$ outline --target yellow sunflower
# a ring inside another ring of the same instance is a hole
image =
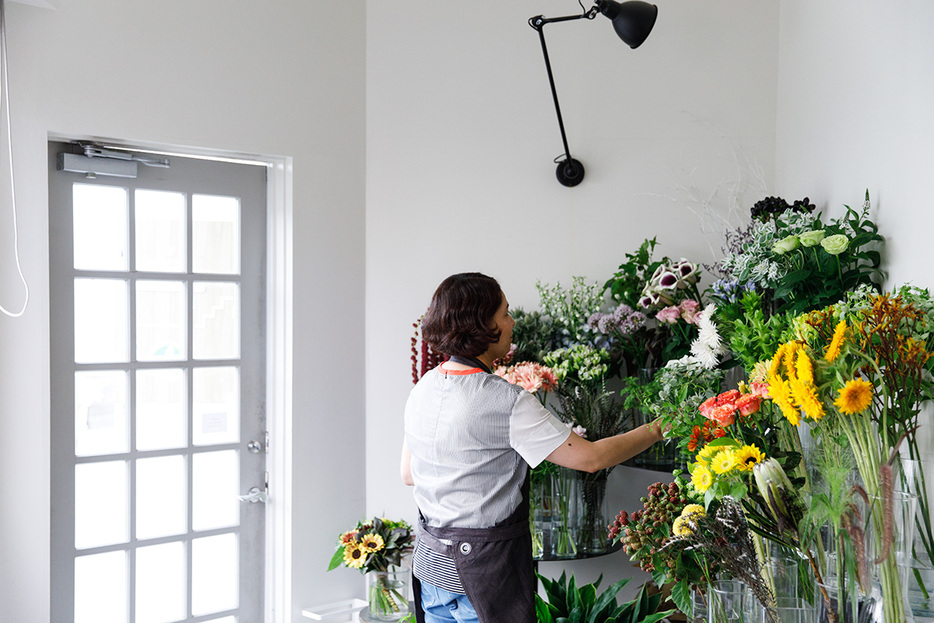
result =
[[[813,363],[807,353],[804,349],[799,349],[795,359],[795,367],[797,379],[805,383],[814,384]]]
[[[362,568],[366,562],[367,557],[367,553],[357,545],[353,544],[345,546],[343,559],[346,566],[358,569]]]
[[[789,378],[794,378],[796,374],[795,362],[798,351],[802,348],[799,342],[789,342],[785,349],[782,363]]]
[[[852,379],[846,383],[839,393],[834,405],[844,414],[856,414],[861,412],[870,406],[873,396],[873,387],[872,383],[864,379]]]
[[[847,326],[845,320],[841,320],[836,326],[834,332],[831,342],[827,349],[824,357],[826,361],[831,362],[836,360],[840,353]]]
[[[359,545],[360,548],[366,553],[371,553],[376,552],[383,548],[384,544],[384,541],[381,535],[370,533],[363,537]]]
[[[714,446],[706,445],[695,455],[695,460],[705,466],[709,466],[711,458],[719,451],[719,448]]]
[[[794,426],[798,426],[800,420],[800,416],[793,399],[790,388],[787,382],[778,375],[773,375],[769,377],[768,388],[769,393],[774,403],[778,404],[785,418]]]
[[[794,400],[804,411],[807,416],[813,420],[820,420],[825,414],[822,402],[820,400],[813,385],[805,383],[797,379],[790,381],[789,385]]]
[[[703,493],[709,489],[713,482],[713,477],[710,471],[702,464],[697,464],[692,474],[692,483],[697,491]]]
[[[753,444],[743,446],[734,452],[734,454],[737,464],[737,468],[744,471],[752,471],[753,467],[765,459],[764,454]]]
[[[718,474],[725,474],[737,467],[737,461],[733,450],[726,448],[723,449],[715,455],[711,462],[711,469]]]
[[[776,351],[772,358],[768,372],[768,378],[777,375],[784,357],[785,352],[791,343],[790,342],[781,345]]]

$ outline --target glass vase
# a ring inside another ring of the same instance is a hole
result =
[[[934,459],[915,460],[903,458],[899,462],[899,476],[896,480],[896,486],[902,491],[916,495],[918,499],[914,518],[915,530],[912,546],[911,567],[908,580],[908,602],[917,623],[934,621],[934,561],[934,529],[931,504],[934,500]]]
[[[399,567],[393,566],[385,571],[371,571],[366,574],[367,579],[369,619],[379,621],[398,621],[409,614],[409,604],[408,600],[410,579],[410,570],[404,566]]]
[[[570,559],[577,557],[577,505],[578,501],[577,488],[578,481],[575,470],[561,467],[552,475],[551,556],[560,559]]]
[[[708,623],[758,623],[758,605],[755,599],[744,583],[738,580],[723,580],[712,583],[709,587],[708,596]]]
[[[708,598],[706,594],[699,589],[694,589],[692,592],[691,612],[686,613],[686,623],[707,623],[708,619]]]
[[[578,516],[578,533],[577,548],[580,553],[593,554],[602,554],[608,552],[611,542],[608,533],[608,506],[606,494],[609,470],[601,470],[594,473],[583,472],[577,471],[577,490],[579,498],[577,506]]]
[[[876,591],[868,595],[862,593],[854,583],[845,583],[842,587],[835,582],[815,582],[815,593],[813,601],[813,616],[812,620],[816,623],[869,623],[874,621],[873,614],[877,601],[881,600],[881,595]]]

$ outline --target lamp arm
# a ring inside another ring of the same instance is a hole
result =
[[[583,166],[571,156],[557,94],[551,65],[543,30],[544,24],[582,19],[594,19],[598,11],[596,5],[589,10],[580,15],[546,18],[540,15],[529,19],[529,25],[539,33],[545,65],[554,103],[555,109],[564,149],[565,160],[559,161],[557,175],[560,183],[566,186],[572,186],[578,184],[583,177],[584,173]]]

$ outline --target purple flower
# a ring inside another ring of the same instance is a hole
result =
[[[660,275],[658,282],[658,287],[665,289],[672,289],[678,286],[680,279],[676,274],[670,271],[665,271]]]

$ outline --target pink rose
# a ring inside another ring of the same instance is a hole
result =
[[[698,301],[691,299],[684,299],[679,306],[681,317],[687,324],[694,324],[695,320],[695,316],[698,312],[700,308],[700,305]]]
[[[768,389],[768,383],[760,382],[752,382],[750,385],[751,393],[760,397],[763,398],[769,399],[770,397]]]
[[[673,324],[679,320],[680,316],[680,311],[678,307],[674,306],[669,306],[657,311],[656,318],[659,322]]]

